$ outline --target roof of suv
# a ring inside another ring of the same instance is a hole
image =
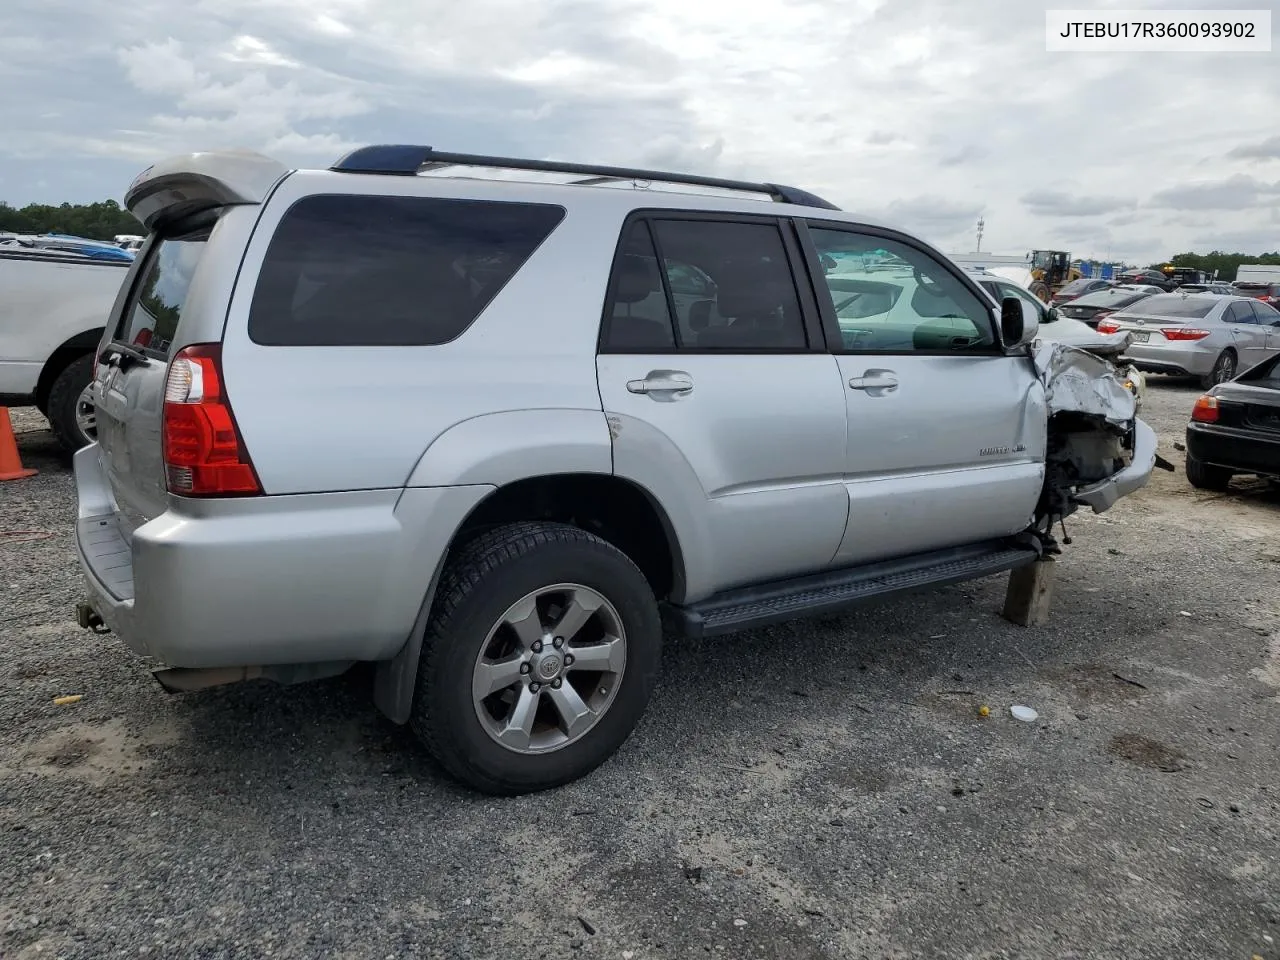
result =
[[[444,152],[422,145],[376,145],[355,149],[326,170],[293,171],[271,158],[248,151],[223,151],[195,153],[166,158],[141,172],[126,191],[125,204],[149,229],[217,205],[263,203],[279,179],[294,171],[309,178],[337,176],[359,178],[418,177],[436,179],[487,181],[497,194],[535,190],[551,199],[582,200],[584,188],[591,188],[594,203],[612,196],[620,206],[636,207],[636,192],[645,194],[645,206],[682,206],[711,210],[758,211],[760,202],[774,202],[791,209],[790,213],[822,211],[823,217],[887,228],[873,220],[841,212],[834,204],[805,190],[771,182],[755,182],[642,169]]]

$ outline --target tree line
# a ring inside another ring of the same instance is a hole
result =
[[[1191,252],[1177,254],[1165,262],[1177,267],[1185,267],[1203,271],[1212,277],[1216,274],[1218,279],[1228,281],[1235,280],[1239,266],[1244,263],[1273,265],[1280,266],[1280,251],[1276,252],[1256,254],[1228,253],[1214,250],[1207,254],[1199,254]],[[1151,265],[1153,269],[1160,269],[1165,263]]]
[[[65,203],[58,205],[32,204],[19,208],[0,201],[0,231],[30,234],[63,233],[91,239],[111,241],[118,234],[139,234],[142,230],[140,222],[113,199],[85,205]],[[1219,279],[1234,281],[1239,264],[1256,263],[1280,266],[1280,251],[1260,254],[1229,253],[1215,250],[1205,254],[1190,252],[1176,254],[1167,261],[1151,265],[1158,270],[1167,263],[1204,271],[1212,276],[1216,270]]]
[[[29,204],[19,209],[0,201],[0,231],[27,234],[62,233],[89,239],[111,241],[117,234],[144,234],[141,223],[127,210],[123,208],[113,199],[90,204],[77,204],[63,203],[57,206],[42,204]]]

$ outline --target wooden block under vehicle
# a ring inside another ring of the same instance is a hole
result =
[[[1051,606],[1055,559],[1043,559],[1010,572],[1003,612],[1003,616],[1012,623],[1028,627],[1042,624],[1048,619]]]

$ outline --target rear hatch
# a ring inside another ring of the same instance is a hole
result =
[[[137,526],[164,511],[167,501],[161,419],[168,363],[179,335],[191,287],[211,234],[211,224],[203,224],[192,230],[157,237],[149,244],[132,288],[99,355],[96,372],[97,428],[101,455],[120,515],[122,533],[127,535]]]
[[[94,375],[94,397],[97,408],[98,458],[116,505],[116,525],[127,540],[135,528],[166,511],[169,499],[163,432],[166,383],[171,361],[180,349],[195,344],[220,343],[228,304],[242,254],[265,198],[288,170],[269,158],[243,153],[204,153],[172,158],[145,170],[128,189],[125,203],[150,231],[129,287],[116,302],[97,356]]]

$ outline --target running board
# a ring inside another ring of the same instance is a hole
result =
[[[1034,563],[1041,553],[1031,542],[1002,540],[858,566],[727,591],[686,607],[663,605],[664,621],[669,630],[686,637],[699,638],[756,628],[796,618],[833,613],[876,597],[971,580],[1013,570]]]

